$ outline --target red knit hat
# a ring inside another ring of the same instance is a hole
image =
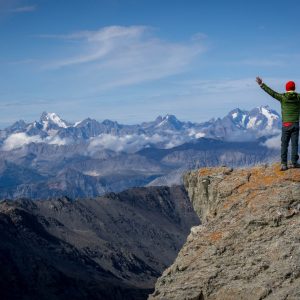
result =
[[[288,81],[286,84],[286,91],[294,91],[296,88],[295,82],[291,81]]]

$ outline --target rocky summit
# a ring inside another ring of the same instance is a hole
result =
[[[191,232],[173,264],[169,267],[157,281],[154,293],[148,297],[152,300],[156,299],[225,300],[249,300],[270,299],[274,300],[293,299],[300,299],[300,169],[290,169],[285,172],[280,172],[278,164],[274,164],[241,169],[232,169],[224,167],[214,168],[205,168],[185,174],[184,179],[185,186],[195,209],[202,221],[201,225],[192,227]]]

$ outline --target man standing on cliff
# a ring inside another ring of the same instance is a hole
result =
[[[282,123],[281,150],[281,170],[284,171],[288,169],[287,161],[289,140],[291,140],[291,162],[292,160],[291,168],[299,168],[300,166],[297,162],[299,158],[298,151],[299,129],[300,102],[300,94],[295,92],[296,87],[294,82],[290,81],[286,83],[286,93],[278,93],[273,90],[264,83],[260,77],[256,77],[256,81],[265,92],[266,92],[281,103]]]

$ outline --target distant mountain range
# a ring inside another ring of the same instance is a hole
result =
[[[44,112],[41,116],[39,121],[35,121],[31,123],[26,123],[21,120],[8,127],[0,132],[0,144],[3,150],[9,150],[16,149],[30,143],[43,143],[52,145],[89,144],[90,148],[109,149],[119,151],[133,152],[148,146],[156,146],[162,148],[170,148],[200,137],[215,138],[224,140],[251,139],[255,139],[264,135],[269,134],[280,127],[281,119],[277,112],[271,109],[267,106],[262,106],[249,111],[241,110],[237,108],[228,113],[224,118],[212,119],[206,122],[200,123],[185,122],[179,121],[174,115],[158,116],[156,120],[135,125],[123,125],[111,120],[105,120],[101,122],[88,118],[80,122],[72,123],[63,120],[57,114]]]
[[[27,197],[35,199],[68,196],[73,198],[97,196],[110,191],[119,191],[134,186],[157,185],[170,185],[180,183],[182,173],[188,169],[204,166],[223,164],[234,166],[241,166],[276,160],[278,156],[278,149],[270,147],[270,143],[278,134],[281,124],[281,119],[278,113],[267,106],[263,106],[246,111],[237,108],[231,111],[223,118],[213,119],[202,123],[182,122],[172,115],[160,116],[153,121],[134,125],[123,125],[111,120],[98,121],[88,118],[80,122],[71,123],[64,120],[54,113],[43,113],[39,121],[27,123],[21,120],[0,131],[0,198],[12,198]]]

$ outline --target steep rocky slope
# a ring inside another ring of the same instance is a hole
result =
[[[191,227],[199,223],[199,219],[193,210],[183,187],[178,186],[173,188],[163,187],[135,188],[118,194],[112,193],[97,198],[72,201],[67,198],[45,201],[20,200],[16,201],[0,201],[0,299],[45,300],[55,299],[102,300],[145,299],[153,289],[156,279],[173,260],[182,246]]]
[[[249,300],[270,299],[274,300],[293,299],[300,299],[300,169],[291,169],[285,172],[279,172],[279,165],[275,164],[271,166],[259,166],[247,169],[211,168],[206,168],[187,173],[184,178],[185,186],[195,209],[203,222],[200,226],[193,227],[187,240],[174,263],[166,270],[157,282],[155,291],[148,299],[231,300],[238,300],[245,299]]]

